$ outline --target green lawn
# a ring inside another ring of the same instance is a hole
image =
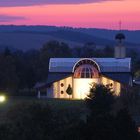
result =
[[[76,100],[60,99],[46,99],[44,98],[40,99],[33,97],[7,97],[5,102],[4,103],[0,103],[0,107],[4,108],[2,107],[7,108],[8,106],[8,108],[12,105],[19,104],[17,103],[30,102],[40,102],[44,104],[44,103],[48,103],[50,106],[58,108],[74,107],[76,108],[78,107],[82,108],[80,107],[84,107],[84,101],[82,100]]]
[[[40,103],[45,105],[49,105],[54,113],[56,112],[65,113],[63,114],[70,112],[73,114],[80,116],[82,116],[86,115],[87,111],[85,104],[83,100],[74,100],[58,99],[39,99],[31,97],[9,97],[9,99],[8,97],[4,103],[0,103],[0,119],[4,120],[2,119],[5,117],[5,113],[9,110],[14,106],[19,106],[17,105],[31,102]]]

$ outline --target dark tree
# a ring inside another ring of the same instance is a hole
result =
[[[42,55],[44,55],[48,56],[48,58],[54,57],[58,58],[56,57],[70,57],[71,55],[71,51],[69,47],[66,43],[57,41],[51,41],[47,42],[46,44],[44,44],[42,49],[41,50]]]
[[[16,61],[13,55],[10,55],[0,54],[0,80],[1,78],[0,83],[0,89],[9,91],[13,91],[17,89],[18,87],[19,79],[17,75]]]
[[[112,46],[113,47],[109,46],[106,46],[103,50],[103,54],[102,58],[103,56],[106,57],[114,57],[114,47]]]
[[[47,77],[48,73],[49,63],[50,58],[56,58],[71,57],[71,51],[68,45],[65,43],[57,41],[50,41],[46,43],[45,43],[41,49],[40,52],[39,63],[38,62],[37,73],[41,74],[40,75],[39,80],[41,81],[45,81]]]
[[[93,57],[94,57],[94,53],[96,49],[96,44],[93,42],[89,42],[85,44],[81,49],[81,56],[79,57],[90,57],[88,58]]]
[[[107,85],[105,86],[101,84],[97,84],[93,83],[91,86],[90,93],[86,99],[86,103],[88,108],[92,111],[92,113],[96,115],[105,114],[109,112],[110,110],[111,112],[112,105],[114,102],[114,92],[112,90],[111,85]]]
[[[138,140],[138,135],[137,128],[134,121],[133,122],[132,118],[129,113],[127,109],[121,109],[117,114],[115,121],[115,127],[117,134],[117,136],[118,140],[125,140],[123,139],[128,140]]]
[[[107,140],[105,139],[112,140],[125,140],[123,139],[130,140],[138,140],[138,135],[137,131],[136,126],[127,110],[123,109],[119,111],[116,115],[112,114],[112,106],[115,102],[115,100],[111,87],[111,85],[103,86],[105,85],[99,85],[93,84],[91,87],[90,93],[87,99],[86,100],[87,106],[90,111],[90,112],[87,118],[87,123],[85,129],[85,139],[89,139],[94,140],[94,139],[99,140]]]
[[[12,55],[11,51],[7,46],[4,51],[4,55],[7,56],[8,56]]]
[[[93,83],[91,86],[90,92],[87,98],[86,99],[86,104],[89,110],[90,110],[90,114],[87,117],[87,122],[85,138],[86,139],[106,140],[105,139],[111,140],[115,138],[114,129],[113,127],[114,123],[114,117],[110,114],[114,100],[113,92],[110,85],[105,86],[101,84],[97,84]]]

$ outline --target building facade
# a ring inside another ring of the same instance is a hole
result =
[[[116,37],[117,42],[117,46],[115,48],[115,54],[114,58],[51,58],[49,64],[49,72],[47,80],[45,83],[39,84],[36,85],[36,89],[38,90],[38,97],[40,97],[42,87],[46,92],[45,96],[49,98],[65,98],[80,99],[84,99],[89,93],[90,88],[92,83],[107,85],[110,84],[112,87],[112,89],[118,97],[120,94],[122,87],[128,86],[132,86],[131,62],[131,58],[126,58],[125,53],[125,48],[122,43],[122,40],[125,39],[124,35],[122,34],[117,34]],[[73,93],[69,96],[66,91],[69,85],[72,89]]]

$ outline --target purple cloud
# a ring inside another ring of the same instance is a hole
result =
[[[18,20],[22,20],[26,18],[25,17],[15,16],[4,15],[0,15],[0,22],[9,22]]]
[[[22,6],[26,6],[37,5],[52,4],[74,4],[89,3],[95,3],[107,1],[122,1],[120,0],[1,0],[0,3],[0,7],[7,7]]]

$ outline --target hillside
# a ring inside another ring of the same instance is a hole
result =
[[[76,28],[58,27],[48,26],[0,26],[0,45],[1,49],[8,46],[10,48],[20,49],[25,51],[31,49],[38,49],[42,47],[44,43],[50,40],[57,40],[62,41],[68,43],[70,47],[82,46],[84,44],[88,42],[94,42],[98,47],[102,47],[107,45],[112,46],[116,45],[115,44],[114,36],[119,31],[100,29],[96,29]],[[123,31],[123,32],[126,36],[127,40],[126,41],[126,46],[130,48],[139,49],[140,43],[139,37],[140,35],[140,31]]]

